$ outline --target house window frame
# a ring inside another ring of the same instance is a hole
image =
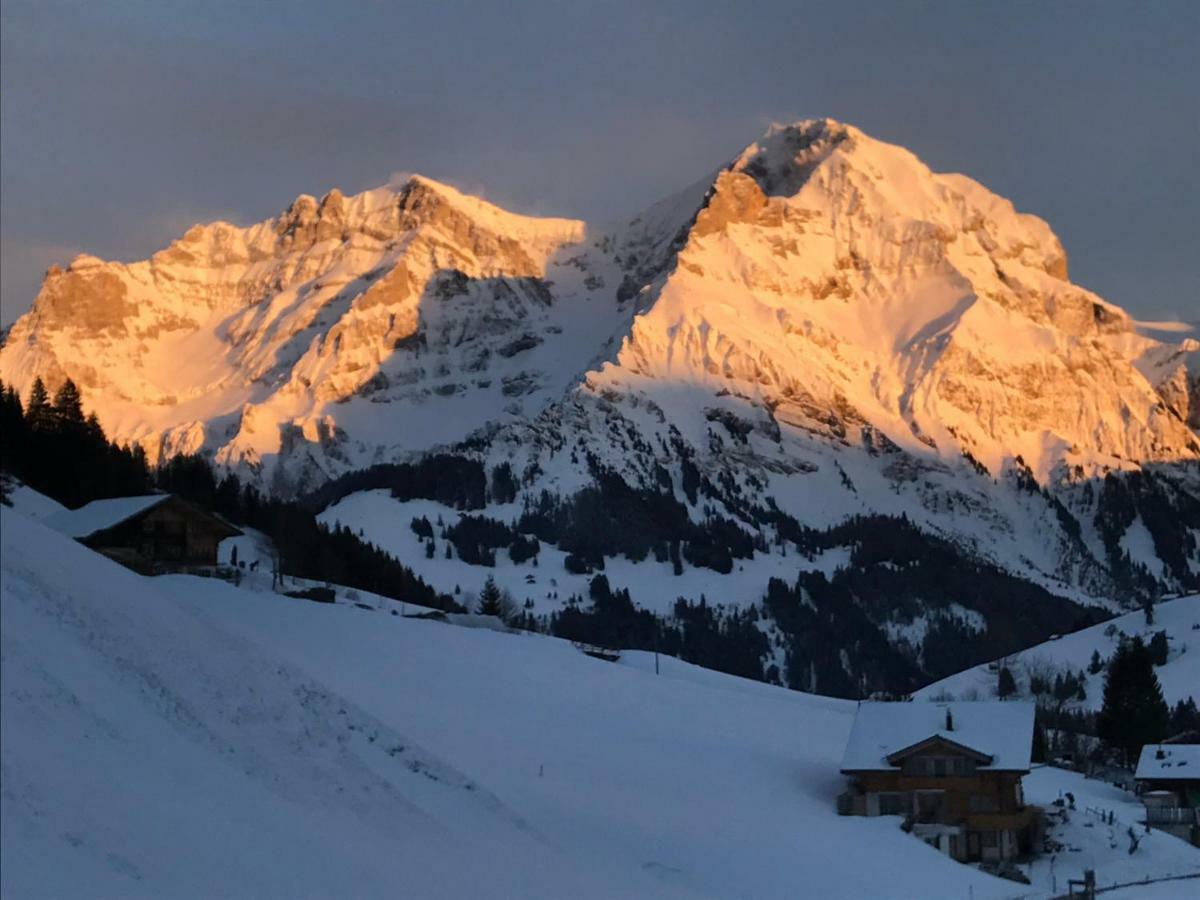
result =
[[[906,774],[934,778],[968,777],[974,774],[971,761],[962,755],[952,754],[932,754],[914,757],[904,767]]]
[[[905,816],[910,814],[912,809],[912,800],[910,792],[900,791],[881,791],[877,793],[877,800],[879,815],[898,815]],[[889,809],[884,806],[891,801],[895,801],[895,808]]]
[[[910,807],[913,814],[919,817],[926,814],[936,816],[945,815],[947,807],[947,795],[945,789],[920,789],[912,792],[912,799]],[[922,798],[932,801],[932,809],[922,808]]]
[[[968,801],[970,813],[996,813],[1000,811],[1000,805],[996,798],[987,794],[979,793],[971,793]]]

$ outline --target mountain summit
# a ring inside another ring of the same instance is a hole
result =
[[[300,196],[278,217],[243,229],[222,222],[196,227],[147,261],[123,265],[84,256],[49,272],[31,311],[15,323],[0,354],[0,377],[25,392],[36,375],[52,386],[71,376],[112,436],[144,445],[151,457],[203,452],[243,477],[288,494],[310,491],[345,473],[439,450],[513,467],[526,494],[577,492],[604,470],[631,485],[683,497],[693,519],[725,515],[767,542],[787,541],[750,511],[771,508],[811,527],[827,527],[863,515],[900,516],[1026,578],[1085,595],[1109,594],[1133,572],[1166,588],[1198,578],[1200,549],[1185,523],[1200,521],[1200,375],[1196,340],[1171,343],[1148,336],[1118,307],[1068,280],[1067,254],[1048,225],[963,175],[934,173],[910,152],[836,121],[820,119],[773,127],[717,173],[616,228],[516,215],[424,177],[355,195]]]
[[[1200,447],[1186,420],[1196,403],[1195,374],[1187,387],[1153,383],[1128,358],[1134,324],[1122,310],[1068,281],[1066,255],[1051,228],[964,176],[935,174],[910,153],[827,119],[774,127],[719,175],[648,315],[638,318],[618,360],[630,372],[718,387],[728,381],[769,407],[774,419],[815,431],[834,412],[839,424],[869,425],[912,453],[956,457],[967,451],[993,472],[1020,455],[1042,480],[1070,467],[1092,474],[1138,462],[1197,459]]]

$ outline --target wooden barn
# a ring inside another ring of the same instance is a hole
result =
[[[97,500],[77,509],[59,513],[47,519],[47,524],[127,567],[146,574],[214,568],[218,565],[218,547],[221,540],[243,534],[240,530],[223,519],[171,494],[150,495]]]
[[[896,703],[860,703],[841,767],[849,782],[847,791],[839,797],[839,813],[846,815],[899,815],[914,834],[959,861],[1000,862],[1031,850],[1039,812],[1024,803],[1021,780],[1030,770],[1035,705],[1021,702],[968,702],[936,703],[916,701]]]

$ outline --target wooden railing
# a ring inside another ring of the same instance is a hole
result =
[[[1151,825],[1186,825],[1191,824],[1200,825],[1200,809],[1181,807],[1145,807],[1146,822]]]

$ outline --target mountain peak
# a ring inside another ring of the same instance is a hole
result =
[[[1124,312],[1067,281],[1065,253],[1049,226],[964,176],[934,173],[913,154],[832,118],[774,124],[724,169],[650,208],[628,225],[586,241],[583,221],[518,214],[439,180],[415,173],[359,194],[301,194],[276,217],[244,227],[223,223],[198,226],[145,262],[105,263],[85,255],[47,279],[31,313],[16,323],[0,357],[0,375],[24,391],[35,374],[54,384],[73,377],[115,436],[164,452],[205,450],[265,482],[277,466],[311,473],[311,481],[546,411],[593,384],[619,398],[631,389],[700,391],[728,412],[747,397],[767,434],[807,435],[772,453],[803,456],[817,440],[844,446],[894,446],[919,457],[956,461],[966,452],[994,473],[1019,455],[1043,478],[1065,461],[1090,473],[1136,461],[1194,458],[1199,452],[1185,421],[1196,414],[1194,366],[1177,346],[1125,336],[1133,327]],[[709,446],[703,422],[691,422],[665,398],[652,401],[699,447]],[[394,422],[436,408],[436,421],[398,431]]]
[[[773,122],[764,134],[764,138],[772,138],[780,134],[804,135],[810,141],[823,137],[834,138],[863,136],[863,132],[854,126],[829,117],[818,117],[798,120],[790,123]]]

